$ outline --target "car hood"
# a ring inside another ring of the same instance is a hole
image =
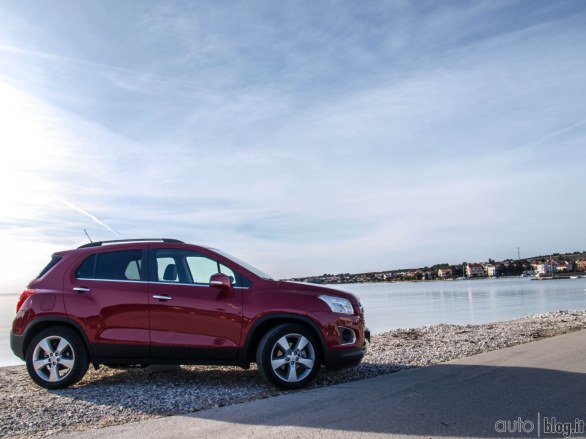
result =
[[[336,288],[314,284],[300,282],[286,281],[277,281],[278,289],[282,291],[289,291],[297,293],[302,293],[318,295],[327,295],[345,298],[350,301],[353,305],[359,306],[360,302],[357,296],[349,292],[341,290]]]

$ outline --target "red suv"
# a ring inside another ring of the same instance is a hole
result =
[[[84,376],[89,364],[115,366],[161,364],[228,364],[247,368],[255,361],[264,379],[281,388],[292,389],[307,385],[317,374],[322,364],[330,369],[358,365],[365,354],[369,332],[365,327],[363,310],[358,299],[353,294],[314,285],[278,281],[246,263],[217,250],[188,244],[172,239],[93,242],[75,249],[54,254],[50,262],[20,296],[11,332],[11,347],[14,353],[26,362],[29,375],[38,385],[51,389],[64,388],[77,382]]]

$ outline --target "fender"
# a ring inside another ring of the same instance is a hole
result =
[[[67,317],[59,316],[41,316],[29,323],[23,332],[23,355],[25,355],[28,344],[37,332],[37,328],[41,326],[44,328],[51,326],[54,324],[58,325],[62,324],[73,327],[78,333],[78,334],[82,339],[88,352],[90,359],[93,358],[93,353],[88,339],[81,325],[74,320]]]
[[[256,352],[251,350],[265,333],[257,334],[259,327],[268,323],[275,322],[268,326],[272,327],[279,324],[292,323],[299,323],[310,327],[318,337],[320,344],[322,357],[325,361],[327,354],[326,341],[318,325],[310,318],[298,314],[288,313],[270,313],[256,320],[248,332],[244,345],[240,352],[238,360],[238,366],[248,369],[250,362],[255,358]]]

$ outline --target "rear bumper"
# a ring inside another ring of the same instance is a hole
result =
[[[16,356],[25,361],[24,344],[24,335],[15,335],[11,329],[10,334],[10,345],[13,352]]]

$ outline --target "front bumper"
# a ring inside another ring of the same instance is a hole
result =
[[[326,352],[325,361],[325,365],[328,370],[334,370],[358,366],[367,352],[367,346],[366,339],[370,344],[370,331],[367,327],[364,330],[364,336],[365,340],[362,346],[358,348],[331,349]]]
[[[325,365],[328,370],[335,370],[357,366],[361,362],[367,351],[367,346],[365,342],[361,348],[345,349],[331,350],[326,353]]]

